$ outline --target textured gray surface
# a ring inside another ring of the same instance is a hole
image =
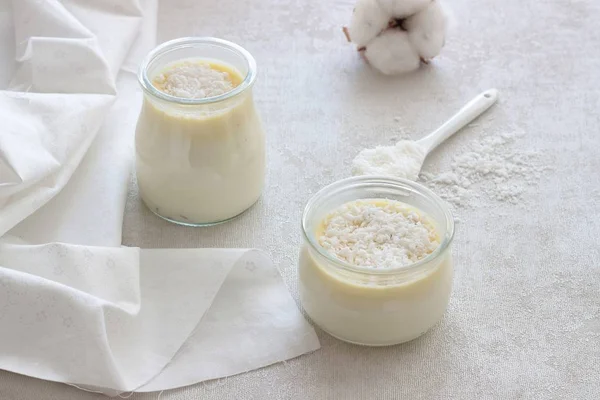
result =
[[[296,263],[300,240],[299,219],[306,200],[323,185],[348,175],[351,158],[363,147],[389,143],[400,137],[402,128],[416,138],[423,136],[481,90],[497,86],[502,97],[498,105],[472,127],[456,136],[429,158],[425,168],[439,172],[469,141],[519,128],[527,132],[517,145],[537,152],[550,168],[516,205],[483,199],[473,208],[455,210],[460,220],[454,248],[456,271],[453,298],[444,320],[424,337],[404,345],[375,349],[347,345],[319,332],[323,349],[301,358],[238,376],[162,393],[159,399],[286,399],[363,398],[455,399],[488,398],[511,399],[588,399],[600,397],[600,224],[600,114],[600,29],[600,3],[594,0],[494,1],[453,0],[451,5],[457,21],[442,55],[430,66],[404,78],[384,78],[364,66],[341,33],[340,26],[346,23],[352,8],[352,0],[310,1],[274,0],[254,1],[162,0],[159,18],[159,41],[190,35],[219,36],[242,44],[256,56],[261,71],[255,93],[268,134],[269,181],[262,200],[249,212],[227,225],[206,229],[179,228],[157,219],[141,206],[132,183],[124,225],[124,244],[145,247],[260,247],[270,252],[293,295],[297,300]],[[32,399],[81,399],[104,398],[64,386],[0,371],[0,396],[1,400]],[[158,399],[159,393],[132,395],[132,399]]]

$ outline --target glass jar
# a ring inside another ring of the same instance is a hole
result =
[[[144,95],[142,110],[137,124],[135,141],[137,181],[141,198],[152,212],[169,221],[183,225],[194,226],[210,225],[226,221],[242,213],[254,204],[260,196],[264,185],[265,167],[265,140],[261,122],[256,110],[252,94],[252,88],[257,74],[255,60],[245,49],[231,42],[213,38],[181,38],[164,43],[153,50],[142,63],[138,76]],[[182,61],[205,61],[224,65],[240,73],[241,83],[232,90],[219,96],[197,99],[175,97],[159,90],[152,84],[153,79],[169,65]]]
[[[302,221],[304,241],[300,254],[299,267],[300,298],[304,309],[313,321],[325,331],[335,337],[351,343],[373,346],[392,345],[412,340],[423,334],[441,319],[448,305],[452,286],[453,268],[451,249],[454,231],[453,218],[445,202],[424,186],[409,180],[367,176],[362,176],[342,180],[323,188],[306,205]],[[400,201],[418,209],[430,217],[439,235],[440,245],[430,254],[418,262],[398,268],[378,269],[351,265],[336,258],[319,245],[316,233],[324,217],[343,204],[357,199],[386,199]]]

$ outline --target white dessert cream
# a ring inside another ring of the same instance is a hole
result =
[[[179,101],[171,102],[146,94],[136,131],[136,166],[139,191],[144,202],[156,214],[174,222],[192,225],[212,224],[227,220],[243,212],[256,202],[263,189],[265,169],[265,155],[264,134],[253,100],[250,87],[230,97],[223,96],[240,85],[244,79],[241,73],[233,66],[213,60],[197,59],[185,59],[170,63],[151,78],[152,85],[161,92],[179,99],[208,101],[192,104]],[[216,96],[222,97],[213,102],[208,100]]]
[[[440,320],[448,304],[452,286],[453,266],[449,249],[433,258],[429,257],[441,243],[435,222],[422,211],[399,201],[383,199],[363,199],[346,203],[329,213],[315,229],[314,236],[321,248],[329,257],[325,256],[309,243],[301,251],[299,267],[300,291],[303,307],[314,322],[330,334],[348,342],[367,345],[389,345],[405,342],[420,336]],[[347,268],[340,267],[340,263],[351,267]]]

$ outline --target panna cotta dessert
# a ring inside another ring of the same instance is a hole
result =
[[[249,53],[233,43],[213,38],[184,38],[165,43],[150,53],[140,69],[139,79],[144,91],[144,99],[136,130],[136,173],[140,196],[151,211],[172,222],[193,226],[210,225],[228,220],[244,212],[259,199],[264,185],[265,167],[265,137],[252,95],[252,88],[256,75],[256,63]]]
[[[409,180],[364,176],[340,181],[321,190],[307,203],[302,224],[305,241],[300,253],[299,268],[300,294],[302,305],[312,320],[325,331],[342,340],[358,344],[376,346],[397,344],[417,338],[439,321],[447,308],[452,288],[453,268],[451,250],[454,227],[453,219],[445,203],[425,187]]]

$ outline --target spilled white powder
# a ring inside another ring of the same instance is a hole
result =
[[[173,65],[167,68],[153,80],[153,85],[160,90],[170,95],[183,98],[194,99],[199,99],[217,96],[228,92],[232,90],[234,86],[228,73],[211,67],[207,62],[199,62],[185,61]]]
[[[528,189],[537,185],[544,169],[540,166],[539,154],[522,150],[514,146],[517,139],[525,135],[521,132],[511,132],[498,135],[485,137],[478,142],[471,143],[464,151],[454,157],[448,169],[436,173],[422,172],[420,176],[427,186],[447,201],[458,207],[476,207],[483,200],[494,200],[502,202],[518,203],[522,200],[522,196]]]
[[[366,149],[361,151],[354,159],[352,165],[352,173],[354,176],[363,175],[378,175],[398,177],[413,180],[417,180],[424,160],[426,155],[424,148],[414,141],[407,140],[403,140],[398,142],[395,146],[379,146],[372,149]]]
[[[366,199],[349,202],[337,208],[324,219],[322,225],[322,231],[317,239],[322,247],[337,258],[353,265],[377,268],[394,268],[411,264],[422,259],[434,251],[439,245],[438,235],[433,224],[427,216],[422,214],[415,209],[402,202],[385,199]]]

